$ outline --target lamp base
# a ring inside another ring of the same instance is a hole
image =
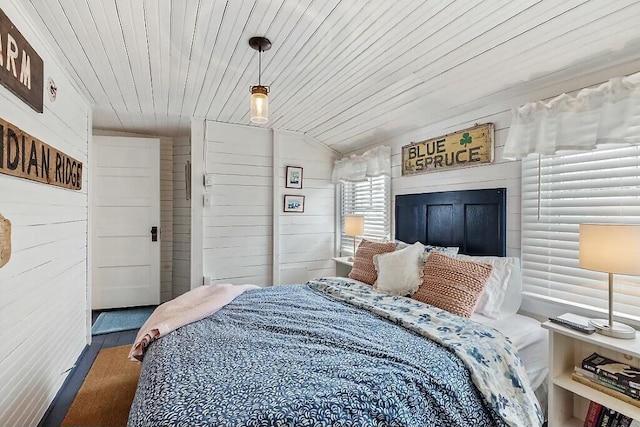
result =
[[[625,339],[635,339],[636,330],[630,326],[622,323],[617,322],[613,322],[613,326],[610,327],[608,319],[590,319],[589,324],[595,327],[597,333],[608,336],[616,338]]]

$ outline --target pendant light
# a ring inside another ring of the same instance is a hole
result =
[[[266,37],[252,37],[249,41],[250,47],[259,51],[259,80],[257,86],[251,86],[251,122],[256,123],[267,123],[268,119],[268,100],[269,86],[261,86],[261,56],[262,52],[270,49],[271,43]]]

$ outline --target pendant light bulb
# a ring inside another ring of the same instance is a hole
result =
[[[251,86],[251,122],[256,123],[263,124],[268,122],[268,87],[257,85],[259,86]]]

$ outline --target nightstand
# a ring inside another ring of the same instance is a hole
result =
[[[349,274],[353,265],[353,261],[348,260],[351,257],[336,257],[332,258],[336,264],[336,277],[348,277]]]
[[[548,321],[543,323],[542,327],[549,330],[550,335],[549,348],[550,353],[548,411],[549,427],[582,427],[590,401],[594,401],[634,419],[640,420],[640,408],[623,401],[575,381],[571,377],[575,366],[581,366],[582,360],[594,352],[606,357],[628,364],[635,367],[640,367],[640,339],[637,335],[634,340],[616,339],[595,333],[589,335]]]

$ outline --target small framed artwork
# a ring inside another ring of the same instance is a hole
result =
[[[284,195],[284,212],[304,212],[304,204],[305,196],[297,195]]]
[[[286,188],[291,188],[300,189],[302,188],[303,172],[303,167],[287,166],[286,169]]]

